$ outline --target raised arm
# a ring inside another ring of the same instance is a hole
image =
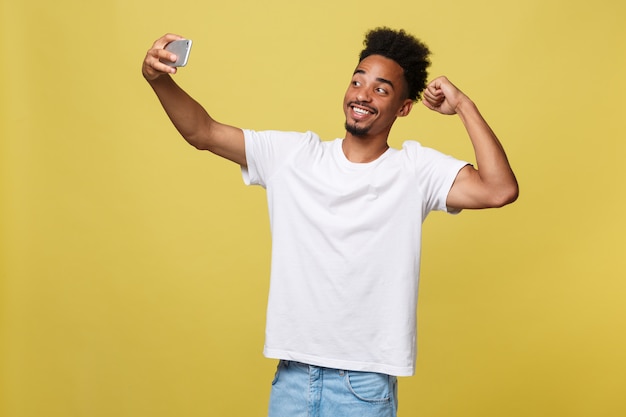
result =
[[[517,181],[501,144],[492,130],[482,116],[474,103],[445,77],[439,77],[429,83],[424,93],[424,105],[430,109],[446,115],[458,114],[465,127],[474,148],[476,160],[476,168],[469,166],[464,167],[458,174],[447,198],[448,207],[458,209],[475,209],[499,207],[512,203],[517,199],[519,191]]]
[[[176,73],[177,69],[160,62],[167,60],[174,62],[176,59],[175,55],[164,49],[167,44],[183,37],[173,34],[167,34],[156,41],[148,51],[144,59],[142,70],[143,75],[153,89],[170,119],[176,128],[188,143],[201,150],[207,150],[246,167],[244,139],[242,130],[216,121],[209,115],[203,107],[175,83],[171,75]]]

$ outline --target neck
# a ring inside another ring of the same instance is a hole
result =
[[[376,140],[377,139],[369,139],[365,137],[356,137],[347,132],[342,144],[342,149],[346,157],[350,162],[357,163],[366,163],[374,161],[382,155],[389,147],[385,138]]]

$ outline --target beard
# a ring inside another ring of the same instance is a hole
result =
[[[354,124],[350,125],[346,120],[345,125],[345,129],[346,131],[354,136],[358,137],[362,137],[367,135],[370,129],[370,126],[365,126],[361,127]]]

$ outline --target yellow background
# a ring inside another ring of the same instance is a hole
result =
[[[22,2],[1,0],[0,232],[0,416],[10,417],[264,416],[275,363],[261,356],[269,263],[270,236],[263,189],[244,187],[237,166],[192,148],[178,137],[140,73],[141,60],[155,38],[171,30],[195,40],[189,63],[175,78],[220,121],[253,129],[314,130],[327,140],[343,135],[341,101],[366,30],[381,25],[403,28],[423,39],[434,51],[431,75],[444,74],[473,98],[504,143],[521,185],[520,201],[502,210],[468,212],[456,217],[435,213],[426,222],[419,314],[420,330],[417,376],[400,380],[400,416],[569,416],[626,416],[626,221],[623,216],[626,100],[626,5],[617,1],[496,0],[427,2],[248,0],[189,2],[117,0],[96,3],[76,0]],[[410,138],[465,159],[473,155],[458,118],[436,115],[420,105],[392,131],[393,146]]]

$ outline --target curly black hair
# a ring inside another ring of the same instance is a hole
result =
[[[430,51],[426,45],[418,39],[402,30],[395,30],[385,27],[378,27],[367,32],[364,42],[365,49],[362,50],[359,57],[359,62],[371,55],[380,55],[393,60],[403,68],[408,87],[408,97],[414,101],[419,100],[422,92],[426,87],[428,74],[427,69],[430,64],[429,56]]]

